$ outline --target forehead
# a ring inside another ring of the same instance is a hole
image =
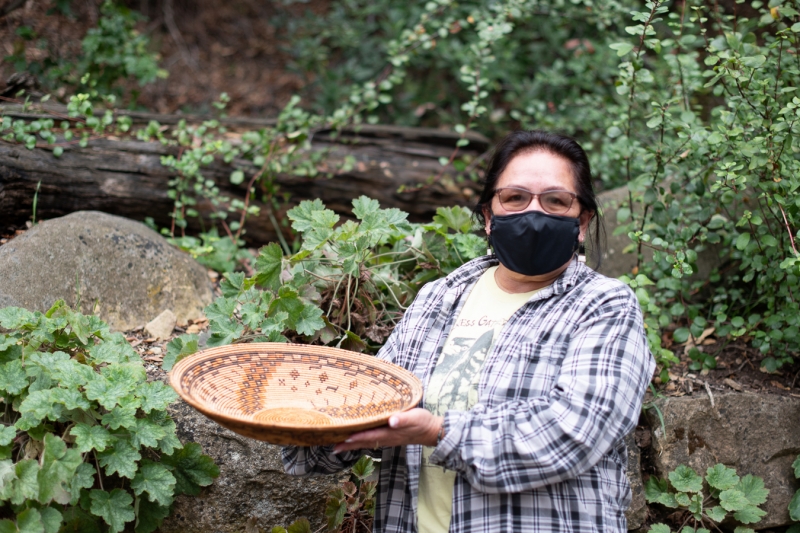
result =
[[[549,152],[540,150],[519,153],[513,157],[499,177],[495,188],[510,187],[520,187],[536,192],[555,189],[577,192],[572,167],[567,159]]]

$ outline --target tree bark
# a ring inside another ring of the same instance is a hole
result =
[[[52,218],[80,210],[98,210],[138,220],[151,216],[159,227],[171,227],[174,205],[168,194],[168,182],[174,174],[160,163],[161,155],[177,155],[177,149],[154,142],[102,139],[93,141],[85,149],[75,145],[66,146],[61,157],[52,156],[52,148],[40,147],[30,150],[21,145],[0,141],[0,227],[22,224],[33,216],[34,195],[36,198],[36,220]],[[280,226],[287,210],[303,200],[319,198],[331,209],[346,216],[351,213],[351,201],[362,194],[377,199],[384,208],[395,207],[407,212],[411,221],[430,220],[438,206],[473,205],[479,191],[477,183],[459,176],[450,167],[436,180],[431,180],[443,170],[438,158],[450,156],[459,137],[455,134],[429,129],[386,126],[364,126],[355,131],[347,131],[335,138],[323,130],[314,135],[311,151],[325,151],[322,167],[333,168],[348,155],[356,160],[353,170],[326,177],[324,172],[315,177],[280,175],[273,180],[278,187],[277,198],[289,197],[273,214]],[[242,168],[250,178],[257,170],[250,161],[241,160],[229,165],[215,163],[202,169],[203,174],[218,183],[222,195],[244,199],[246,184],[234,185],[228,180],[233,167]],[[250,201],[261,208],[260,215],[247,218],[245,239],[253,246],[276,240],[276,227],[271,221],[269,204]],[[196,206],[201,219],[189,219],[188,234],[213,226],[213,207],[209,201]],[[488,149],[488,140],[477,134],[469,133],[470,144],[459,152],[477,159]],[[155,119],[162,123],[174,122],[175,117],[147,115],[146,120]],[[23,112],[3,112],[22,119]],[[241,126],[254,127],[254,118]]]

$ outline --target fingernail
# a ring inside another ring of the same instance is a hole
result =
[[[390,418],[388,423],[390,427],[394,428],[397,427],[398,423],[398,418],[395,416],[390,417]]]
[[[343,442],[348,443],[352,442],[352,438],[348,438]]]

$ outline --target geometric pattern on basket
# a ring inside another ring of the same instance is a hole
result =
[[[418,405],[422,395],[422,385],[413,374],[402,368],[371,356],[334,348],[286,343],[253,343],[218,347],[201,351],[178,362],[170,373],[170,382],[184,400],[221,425],[242,435],[276,444],[319,445],[341,442],[352,433],[384,424],[393,413],[409,409]]]
[[[412,399],[412,389],[406,382],[386,371],[356,362],[323,355],[273,352],[269,353],[253,351],[209,359],[191,367],[182,377],[181,384],[185,391],[222,413],[252,415],[270,409],[293,408],[314,410],[340,420],[359,419],[396,411]]]

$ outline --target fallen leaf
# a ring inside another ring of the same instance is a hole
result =
[[[774,386],[782,390],[789,391],[790,389],[789,387],[784,385],[777,381],[773,380],[771,380],[770,383]]]
[[[733,380],[729,378],[727,378],[723,380],[724,384],[733,389],[740,392],[744,390],[743,389],[742,385]]]
[[[689,351],[699,345],[704,344],[704,341],[715,331],[715,327],[709,327],[704,330],[701,335],[695,338],[689,337],[685,344],[685,349],[684,353],[688,355]],[[709,344],[715,343],[717,341],[713,341]]]

